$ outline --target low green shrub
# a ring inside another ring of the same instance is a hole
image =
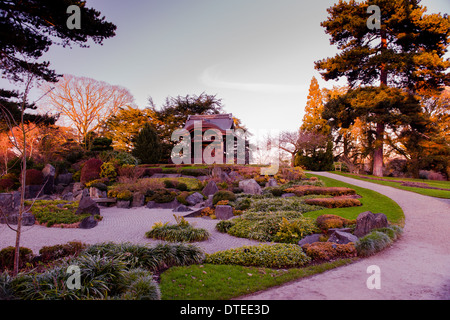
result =
[[[0,251],[0,270],[6,270],[4,269],[12,270],[14,266],[15,247],[10,246],[5,248]],[[23,268],[26,264],[31,262],[33,257],[33,253],[31,249],[23,247],[19,247],[19,268]]]
[[[230,191],[226,190],[221,190],[217,192],[216,192],[213,197],[213,204],[216,205],[218,201],[227,200],[232,201],[236,200],[236,197],[234,193]]]
[[[248,266],[252,266],[272,268],[288,268],[301,267],[309,263],[311,259],[304,253],[300,246],[292,244],[277,244],[267,245],[247,246],[221,251],[211,254],[206,255],[204,263],[217,264],[224,264]]]
[[[327,208],[342,208],[349,207],[362,206],[361,202],[357,199],[347,198],[313,198],[311,199],[306,199],[304,200],[306,204],[313,205],[321,206]]]
[[[339,228],[348,227],[355,224],[356,222],[355,220],[351,220],[344,218],[340,216],[329,214],[324,214],[316,218],[316,224],[319,229],[323,230],[327,230],[331,228]]]
[[[42,225],[46,225],[47,227],[51,227],[55,225],[69,225],[74,224],[80,222],[91,214],[84,214],[76,215],[75,213],[78,208],[78,202],[74,202],[61,200],[51,201],[53,200],[37,200],[31,208],[31,212],[35,217],[38,223]],[[28,207],[33,203],[30,201],[26,201],[24,205]]]
[[[292,211],[281,211],[279,212],[268,213],[262,212],[254,212],[246,213],[237,218],[233,219],[234,224],[228,228],[227,233],[231,235],[243,238],[247,238],[259,241],[269,242],[278,240],[282,242],[291,242],[286,235],[282,234],[286,231],[280,228],[284,219],[291,223],[295,223],[295,231],[292,235],[293,237],[295,232],[299,235],[305,236],[315,232],[317,229],[312,218],[305,218],[300,212]],[[281,232],[277,237],[277,233],[281,231]]]
[[[393,241],[386,233],[379,231],[373,231],[365,236],[359,239],[356,243],[356,248],[358,256],[365,257],[370,256],[382,250],[391,245]]]
[[[39,250],[39,254],[42,262],[51,262],[58,259],[65,257],[78,255],[79,253],[87,247],[87,245],[80,242],[68,242],[67,244],[63,244],[51,246],[44,246]]]
[[[291,198],[277,198],[251,199],[251,206],[249,211],[256,212],[265,212],[288,211],[297,211],[303,213],[318,210],[322,208],[316,207],[306,204],[300,199],[296,197]]]
[[[306,236],[318,231],[312,219],[302,218],[287,220],[284,216],[279,224],[279,228],[273,239],[274,242],[287,243],[296,243],[300,240]]]
[[[159,223],[155,223],[151,230],[145,234],[147,238],[150,238],[172,242],[192,242],[203,241],[208,239],[210,235],[208,231],[204,229],[199,228],[195,228],[188,223],[183,217],[176,217],[177,224],[173,225]]]
[[[216,230],[222,233],[227,233],[229,229],[233,226],[234,226],[235,222],[232,220],[222,220],[216,224]]]
[[[176,197],[178,195],[177,192],[168,190],[169,189],[160,189],[155,191],[151,190],[146,194],[149,194],[148,198],[147,196],[147,201],[154,201],[157,203],[165,203],[172,202]]]

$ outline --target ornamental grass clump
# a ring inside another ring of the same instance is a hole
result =
[[[301,267],[309,263],[311,259],[305,254],[300,246],[292,244],[263,244],[265,245],[251,246],[245,246],[218,252],[206,255],[204,263],[215,264],[224,264],[248,266],[252,266],[272,268],[292,268]]]
[[[161,240],[172,242],[192,242],[203,241],[208,239],[210,235],[208,231],[204,229],[199,228],[195,228],[188,223],[183,217],[174,216],[178,224],[172,225],[168,223],[162,224],[161,222],[155,223],[151,230],[146,233],[146,237]]]

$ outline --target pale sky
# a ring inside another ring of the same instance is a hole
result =
[[[75,48],[71,49],[54,46],[45,54],[44,59],[49,61],[57,73],[88,77],[125,87],[134,95],[136,103],[140,108],[148,107],[148,98],[152,97],[158,107],[162,105],[166,97],[171,96],[205,93],[215,95],[223,101],[225,111],[241,119],[251,132],[262,130],[297,130],[301,124],[310,82],[314,75],[322,87],[331,87],[337,83],[323,81],[314,67],[314,61],[336,55],[337,50],[329,44],[329,38],[319,24],[327,18],[326,9],[338,0],[299,1],[294,0],[87,0],[87,6],[96,8],[111,22],[117,25],[117,35],[113,38],[105,40],[103,46],[93,44],[89,49]],[[428,12],[450,13],[450,0],[425,0],[421,3],[429,8]]]

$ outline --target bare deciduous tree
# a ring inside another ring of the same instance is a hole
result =
[[[125,88],[108,84],[104,82],[85,77],[79,77],[71,75],[65,75],[58,83],[54,84],[55,88],[48,94],[46,98],[40,106],[46,110],[56,112],[60,114],[60,119],[69,122],[65,125],[73,125],[78,132],[80,141],[87,136],[88,132],[98,130],[101,123],[111,115],[116,113],[121,108],[134,105],[134,99],[130,92]],[[53,84],[46,84],[42,88],[46,93]]]

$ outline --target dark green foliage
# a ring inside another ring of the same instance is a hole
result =
[[[10,1],[1,1],[0,8],[3,17],[0,22],[1,38],[1,66],[4,76],[14,81],[22,81],[30,72],[37,78],[53,82],[57,82],[57,76],[54,71],[49,68],[49,62],[42,61],[31,63],[41,57],[54,44],[69,46],[76,44],[82,47],[87,47],[90,40],[97,44],[101,44],[105,39],[115,36],[116,26],[102,18],[100,12],[72,0],[57,1],[47,0],[31,0],[26,2]],[[74,4],[80,7],[82,19],[82,28],[70,30],[67,26],[68,15],[66,13],[68,7]]]
[[[333,147],[332,142],[328,142],[326,148],[319,148],[315,149],[310,152],[306,152],[302,151],[296,156],[295,161],[295,166],[300,166],[306,168],[307,170],[318,171],[328,171],[333,170],[333,166],[334,160],[332,151]]]
[[[68,242],[67,244],[50,246],[44,246],[39,250],[39,254],[42,262],[51,262],[58,259],[69,256],[74,256],[78,254],[88,246],[80,242]]]
[[[173,225],[168,224],[156,223],[150,231],[145,234],[147,238],[169,241],[170,242],[193,242],[204,241],[208,239],[210,235],[208,231],[204,229],[199,228],[195,228],[188,223],[182,216],[181,218],[177,218],[177,224]]]
[[[11,246],[5,248],[0,251],[0,270],[6,270],[4,269],[12,270],[14,265],[14,262],[15,248]],[[31,249],[23,247],[20,247],[19,252],[19,268],[21,268],[31,261],[33,256],[33,253]]]
[[[44,180],[44,177],[42,171],[34,169],[30,169],[26,171],[25,184],[26,185],[39,185],[43,184]]]
[[[133,141],[134,143],[134,148],[132,151],[132,155],[139,159],[142,164],[158,164],[161,156],[161,143],[157,133],[153,126],[148,123],[146,123],[137,136],[136,135]]]
[[[147,200],[148,201],[154,201],[157,203],[167,203],[172,201],[176,198],[177,194],[176,192],[165,189],[160,189],[155,191],[149,190],[147,194],[148,195]]]
[[[214,194],[213,199],[213,204],[216,205],[219,201],[226,200],[232,201],[236,200],[236,197],[234,193],[230,191],[226,190],[221,190]]]

